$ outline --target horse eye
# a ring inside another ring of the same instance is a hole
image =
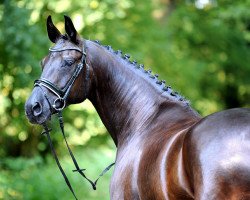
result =
[[[64,60],[64,65],[67,66],[71,66],[74,62],[74,60],[72,59],[68,59]]]

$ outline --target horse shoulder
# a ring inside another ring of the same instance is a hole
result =
[[[189,184],[186,178],[185,172],[183,168],[182,157],[182,148],[183,140],[185,136],[187,129],[171,133],[159,134],[152,135],[145,142],[145,147],[142,153],[141,158],[139,163],[138,174],[138,192],[141,199],[167,199],[176,200],[178,199],[183,200],[192,199],[191,197],[192,195],[189,189]]]

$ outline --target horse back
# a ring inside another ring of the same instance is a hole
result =
[[[204,118],[189,129],[184,139],[182,152],[185,171],[188,177],[189,183],[195,199],[250,199],[250,109],[243,108],[239,109],[233,109],[227,110],[210,115]]]

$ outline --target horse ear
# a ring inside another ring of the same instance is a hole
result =
[[[48,36],[51,41],[52,42],[54,43],[58,40],[61,35],[60,31],[56,28],[52,21],[52,19],[50,15],[49,15],[47,19],[47,30]]]
[[[70,38],[72,42],[76,44],[78,43],[77,38],[78,35],[76,30],[71,19],[68,16],[64,15],[65,21],[65,28],[66,32]]]

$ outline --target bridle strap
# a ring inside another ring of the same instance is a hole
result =
[[[76,172],[77,172],[90,183],[94,191],[95,189],[96,191],[96,187],[98,180],[116,163],[112,163],[104,169],[95,181],[90,180],[84,173],[83,171],[87,170],[85,169],[81,169],[78,164],[74,156],[72,151],[69,146],[65,135],[64,129],[64,125],[63,120],[62,113],[60,110],[58,113],[59,122],[61,131],[68,150],[72,160],[74,164],[76,169],[71,171]],[[78,200],[68,178],[61,165],[57,155],[50,137],[50,133],[52,129],[49,129],[46,123],[43,124],[44,130],[42,133],[42,135],[46,135],[48,140],[49,144],[52,154],[61,173],[68,187],[75,198],[77,200]]]
[[[89,92],[90,87],[89,89],[90,84],[89,86],[90,80],[90,67],[88,63],[87,64],[87,60],[86,59],[85,64],[86,70],[85,71],[86,75],[85,73],[85,81],[86,87],[85,85],[84,95],[86,99],[88,94]]]
[[[46,79],[40,78],[42,79],[35,80],[34,86],[43,86],[53,93],[59,98],[61,98],[61,96],[62,96],[64,92],[52,83]]]
[[[65,135],[64,129],[64,125],[62,113],[60,110],[58,113],[59,122],[61,131],[68,150],[74,164],[76,169],[71,171],[76,172],[77,172],[87,180],[92,186],[93,190],[96,190],[96,186],[98,181],[100,177],[104,175],[115,163],[110,164],[110,165],[103,170],[103,171],[98,177],[95,181],[91,181],[88,177],[87,179],[87,176],[82,172],[86,170],[85,169],[81,169],[78,164],[72,152],[72,151],[69,146]]]
[[[91,180],[87,178],[85,174],[82,172],[86,169],[80,169],[80,168],[72,152],[72,151],[69,146],[65,135],[64,128],[64,124],[63,120],[62,113],[60,110],[58,113],[59,122],[61,131],[65,142],[70,155],[74,164],[76,168],[76,169],[72,171],[75,172],[79,172],[92,186],[94,190],[96,190],[96,186]]]
[[[46,124],[47,123],[43,124],[44,130],[45,131],[41,133],[44,134],[47,136],[47,137],[50,147],[52,154],[62,175],[63,176],[66,183],[71,192],[75,198],[77,200],[78,200],[72,187],[69,180],[62,167],[59,160],[53,145],[52,140],[51,142],[50,131],[53,129],[49,129]]]

